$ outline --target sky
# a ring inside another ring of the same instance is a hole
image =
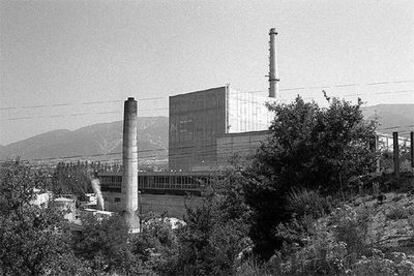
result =
[[[289,102],[298,94],[309,100],[321,101],[323,88],[330,95],[350,100],[360,97],[369,105],[392,103],[414,103],[414,0],[371,1],[342,0],[310,1],[123,1],[94,0],[82,1],[21,1],[1,0],[0,5],[0,145],[6,145],[48,131],[59,129],[74,129],[97,123],[122,120],[122,101],[131,96],[137,98],[139,103],[139,116],[168,116],[168,96],[230,84],[234,88],[240,91],[267,95],[268,51],[269,29],[273,27],[277,29],[277,59],[280,82],[280,102]]]

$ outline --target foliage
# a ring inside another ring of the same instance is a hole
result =
[[[304,218],[310,218],[306,223],[306,228],[304,221],[299,222],[295,218],[291,223],[278,226],[278,234],[284,233],[286,242],[283,247],[272,256],[265,266],[272,271],[273,275],[345,275],[360,258],[365,254],[369,254],[369,241],[367,237],[368,229],[368,213],[364,211],[357,212],[349,207],[345,206],[335,210],[329,217],[318,220],[315,220],[310,216]],[[292,237],[299,237],[297,233],[301,233],[300,239],[289,239],[287,234],[290,229]]]
[[[79,161],[76,163],[69,163],[59,162],[56,167],[54,171],[51,184],[48,188],[57,196],[68,194],[74,194],[80,201],[86,200],[85,193],[89,193],[93,192],[90,182],[91,181],[90,176],[91,172],[118,171],[121,169],[117,164],[110,166],[106,164],[102,164],[99,162],[83,162]]]
[[[73,275],[86,269],[83,264],[77,261],[69,247],[70,237],[67,233],[67,227],[63,219],[63,214],[59,211],[52,208],[42,209],[29,203],[35,197],[33,188],[42,188],[50,181],[49,176],[42,171],[35,170],[20,162],[2,163],[0,171],[0,275]]]
[[[405,209],[396,207],[392,207],[388,212],[387,211],[386,218],[390,220],[394,220],[407,219],[409,215],[409,211]]]
[[[371,215],[367,209],[358,210],[358,211],[354,209],[349,206],[345,205],[343,208],[339,208],[334,211],[332,218],[332,223],[336,226],[334,229],[334,236],[337,241],[345,243],[349,254],[355,257],[359,257],[365,254],[369,248],[368,231],[368,227]]]
[[[371,141],[374,136],[375,124],[364,122],[361,110],[361,100],[355,106],[349,102],[332,99],[328,108],[321,108],[315,103],[306,103],[298,96],[292,104],[272,104],[268,108],[276,114],[270,128],[271,135],[268,140],[260,146],[249,174],[250,181],[245,187],[246,201],[253,211],[253,224],[251,228],[250,235],[255,244],[255,251],[265,258],[269,258],[276,248],[281,248],[283,240],[274,235],[276,226],[291,219],[292,214],[288,207],[288,197],[292,188],[305,188],[319,191],[323,194],[345,193],[347,180],[353,176],[364,174],[372,170],[375,164],[376,153],[370,150]]]
[[[253,258],[249,258],[249,259],[242,263],[240,267],[237,270],[236,275],[241,276],[269,276],[274,275],[276,274],[272,273],[267,264],[264,264],[259,262]],[[275,275],[281,275],[279,274],[281,273],[277,274]]]
[[[363,256],[357,263],[353,264],[352,269],[349,270],[348,275],[385,275],[389,276],[394,275],[414,275],[414,260],[408,258],[404,253],[400,252],[393,252],[390,257],[386,258],[384,254],[379,250],[375,250],[370,257]]]
[[[90,214],[85,214],[81,216],[83,230],[81,236],[75,240],[73,247],[77,256],[88,263],[92,271],[111,274],[118,273],[122,275],[126,275],[147,272],[151,272],[143,266],[139,257],[133,254],[129,238],[128,229],[125,220],[119,215],[113,215],[109,217],[98,218]]]
[[[135,236],[131,242],[132,244],[132,251],[147,267],[151,267],[153,271],[157,271],[160,275],[172,275],[176,274],[177,259],[178,251],[178,241],[176,233],[168,222],[167,223],[163,217],[158,217],[151,214],[141,219],[142,227],[141,233]]]
[[[392,151],[388,149],[382,149],[380,153],[380,162],[381,170],[385,172],[386,173],[393,173],[394,171],[394,156]],[[411,170],[411,161],[409,148],[400,145],[400,151],[399,162],[400,172],[410,172]]]
[[[316,219],[330,213],[332,209],[332,201],[330,197],[328,198],[322,197],[318,192],[310,190],[302,189],[293,189],[288,196],[287,203],[287,207],[290,212],[301,218],[302,218],[306,215],[309,215]]]
[[[225,172],[218,182],[211,186],[201,205],[193,209],[188,207],[185,219],[186,225],[178,231],[179,241],[180,245],[177,266],[178,275],[229,275],[234,273],[236,268],[236,263],[241,252],[250,246],[250,242],[247,236],[248,230],[248,224],[249,210],[247,206],[244,202],[244,194],[243,187],[245,180],[239,168],[233,168]]]

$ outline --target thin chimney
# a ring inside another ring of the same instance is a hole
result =
[[[276,47],[276,43],[275,41],[277,33],[274,27],[269,32],[270,39],[269,46],[269,73],[268,78],[269,76],[269,97],[274,98],[277,96],[278,92],[278,85],[279,79],[277,75],[277,68]]]
[[[123,208],[124,214],[130,229],[130,231],[139,231],[139,219],[135,212],[138,210],[138,164],[137,131],[137,102],[132,96],[125,101],[124,106],[123,138],[122,159],[123,157],[123,169],[122,188]]]

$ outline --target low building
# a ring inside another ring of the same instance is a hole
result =
[[[52,197],[52,193],[48,191],[44,191],[40,189],[34,188],[33,190],[34,194],[34,198],[30,201],[30,204],[35,205],[42,208],[47,208]]]
[[[211,172],[138,172],[138,186],[139,192],[138,197],[139,213],[145,213],[152,212],[159,213],[168,212],[169,216],[180,217],[185,213],[185,208],[186,204],[194,206],[201,201],[200,195],[206,184],[210,183],[212,177]],[[115,212],[122,211],[122,174],[118,173],[104,173],[99,176],[101,184],[101,189],[104,202],[105,210]]]

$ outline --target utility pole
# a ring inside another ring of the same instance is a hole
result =
[[[396,178],[399,178],[400,176],[399,156],[399,145],[398,136],[398,132],[393,132],[393,148],[394,166],[394,171]]]
[[[379,135],[375,135],[375,150],[377,154],[379,151]],[[376,165],[376,172],[379,173],[381,169],[380,156],[377,156]]]
[[[412,130],[410,133],[410,151],[411,163],[411,167],[414,168],[414,133]]]

